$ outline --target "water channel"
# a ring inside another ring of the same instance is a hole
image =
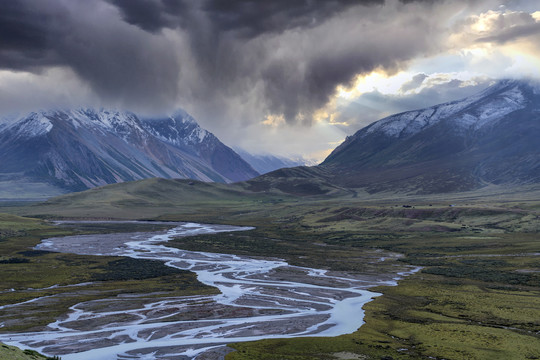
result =
[[[367,290],[375,285],[392,285],[400,277],[416,268],[376,277],[330,272],[323,270],[292,266],[281,260],[256,258],[226,254],[186,251],[166,246],[166,242],[176,237],[223,232],[244,231],[252,228],[232,226],[188,223],[168,223],[175,227],[167,231],[73,236],[43,240],[37,249],[67,253],[90,255],[111,255],[164,261],[166,265],[195,272],[201,282],[219,288],[220,295],[179,297],[151,297],[133,294],[106,299],[83,302],[71,307],[69,314],[48,325],[47,331],[6,334],[0,334],[0,341],[24,348],[31,348],[49,355],[59,355],[63,360],[152,359],[220,359],[228,350],[227,343],[273,338],[308,336],[335,336],[356,331],[363,323],[363,305],[379,294]],[[38,298],[32,302],[47,300]]]

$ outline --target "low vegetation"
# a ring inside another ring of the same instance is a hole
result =
[[[226,360],[263,359],[457,359],[540,359],[540,263],[538,259],[538,241],[536,232],[517,232],[510,230],[532,215],[524,213],[516,217],[513,209],[509,214],[501,210],[496,217],[469,209],[458,210],[458,230],[450,231],[438,227],[431,231],[409,231],[402,222],[411,212],[399,210],[400,216],[393,219],[387,213],[378,220],[391,224],[395,232],[376,232],[368,226],[377,222],[375,218],[354,220],[368,225],[359,233],[345,231],[324,241],[330,245],[372,247],[396,251],[405,255],[400,262],[422,267],[421,271],[400,281],[397,287],[381,287],[373,289],[384,294],[365,306],[366,324],[354,333],[334,338],[311,338],[268,340],[230,345],[237,350],[227,356]],[[334,219],[327,224],[333,228],[357,228],[349,219]],[[475,221],[475,227],[461,227],[461,221]],[[429,221],[449,222],[447,215]],[[523,228],[529,229],[538,225],[534,219]],[[440,214],[448,214],[440,208]],[[500,224],[508,224],[506,229]]]
[[[0,228],[4,236],[0,242],[0,270],[2,274],[0,293],[0,306],[10,304],[20,303],[40,297],[49,296],[49,304],[46,308],[28,303],[24,308],[25,314],[16,313],[12,308],[0,308],[0,331],[38,330],[67,312],[70,306],[87,300],[111,297],[127,293],[147,294],[153,296],[159,292],[162,296],[204,294],[216,293],[216,289],[209,287],[198,282],[194,273],[179,270],[169,267],[158,261],[115,257],[63,254],[31,249],[44,238],[96,231],[100,232],[125,231],[125,224],[116,224],[100,225],[94,230],[90,224],[85,225],[82,229],[52,226],[38,219],[22,218],[17,216],[0,214]],[[163,225],[138,225],[138,230],[150,230]]]
[[[230,345],[238,351],[226,355],[228,360],[251,359],[540,359],[540,266],[537,235],[540,228],[540,204],[538,192],[483,190],[479,192],[429,196],[398,196],[388,193],[373,197],[366,193],[346,194],[337,199],[330,196],[299,198],[283,193],[246,193],[246,189],[157,180],[110,187],[54,200],[42,205],[12,208],[12,212],[43,217],[123,218],[208,222],[256,226],[255,230],[239,233],[209,235],[176,239],[172,244],[182,249],[278,257],[297,265],[374,274],[399,265],[421,266],[423,270],[400,281],[398,286],[376,288],[382,295],[366,305],[365,324],[355,333],[333,338],[307,338],[268,340]],[[68,292],[71,296],[60,299],[47,311],[28,323],[16,322],[6,327],[10,331],[42,326],[65,311],[69,305],[90,298],[113,296],[122,292],[151,292],[159,289],[177,294],[215,291],[197,283],[188,273],[162,273],[159,266],[144,263],[146,270],[128,279],[133,263],[119,258],[93,257],[35,252],[30,249],[40,238],[83,231],[120,231],[119,227],[78,229],[53,227],[38,220],[12,218],[13,227],[3,226],[0,267],[6,276],[2,283],[5,289],[16,288],[17,292],[4,291],[0,295],[0,304],[19,302],[38,296]],[[84,292],[45,288],[55,284],[73,284],[85,281],[96,282]],[[380,249],[403,255],[379,262]],[[0,322],[18,317],[4,311],[0,316]],[[14,275],[23,268],[20,278]]]
[[[56,356],[52,357],[48,357],[37,352],[29,349],[22,350],[16,347],[10,346],[0,343],[0,359],[11,360],[61,360],[61,358]]]
[[[268,340],[230,345],[238,351],[227,355],[226,360],[250,359],[254,360],[265,359],[430,359],[538,359],[540,352],[540,341],[537,334],[539,328],[538,315],[540,308],[540,288],[521,288],[501,289],[479,282],[463,279],[457,281],[434,275],[418,274],[400,281],[399,286],[375,289],[385,294],[365,306],[366,323],[355,333],[332,338],[311,338]],[[345,352],[348,356],[342,358],[336,354]]]

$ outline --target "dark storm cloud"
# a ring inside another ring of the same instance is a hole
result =
[[[107,0],[121,10],[124,20],[145,30],[153,32],[166,28],[185,27],[193,24],[195,12],[202,13],[209,20],[208,24],[217,32],[235,31],[239,37],[251,38],[267,32],[280,32],[290,28],[316,26],[317,24],[338,12],[343,11],[352,6],[362,5],[367,6],[378,4],[384,4],[384,0],[328,0],[324,1],[312,0],[299,0],[295,1],[285,0],[262,1],[258,0],[205,0],[201,1],[181,0]]]
[[[310,122],[311,114],[326,104],[338,85],[350,84],[357,74],[374,70],[395,71],[410,59],[430,51],[437,46],[437,2],[428,1],[368,0],[281,0],[269,1],[247,0],[12,0],[0,3],[0,69],[36,71],[54,66],[70,69],[100,97],[104,103],[151,111],[167,111],[176,106],[183,106],[201,118],[221,124],[226,120],[260,121],[267,114],[283,114],[288,122]]]
[[[24,69],[30,67],[51,65],[62,62],[61,58],[51,49],[51,39],[60,32],[54,21],[55,14],[60,18],[64,15],[61,7],[55,10],[42,12],[38,5],[21,1],[4,1],[0,6],[0,63],[3,68],[20,69]]]
[[[175,0],[109,0],[110,3],[118,7],[121,11],[123,15],[123,19],[130,24],[138,26],[147,31],[156,32],[164,28],[173,28],[180,25],[182,17],[186,15],[186,11],[190,7],[182,0],[177,1]]]
[[[234,96],[260,105],[250,112],[244,108],[243,118],[260,118],[269,113],[282,114],[290,123],[300,119],[309,122],[311,113],[325,104],[333,94],[337,85],[350,83],[358,73],[370,71],[378,67],[396,69],[401,61],[411,58],[426,46],[424,20],[418,18],[400,25],[410,27],[404,30],[389,25],[395,22],[399,24],[400,13],[392,13],[397,19],[380,17],[386,5],[384,0],[330,0],[326,1],[306,0],[293,1],[287,0],[264,1],[252,0],[213,0],[199,1],[177,0],[107,0],[118,8],[124,21],[153,34],[169,29],[180,32],[190,46],[190,60],[195,58],[196,68],[189,70],[198,74],[197,82],[183,82],[190,88],[184,90],[184,96],[198,108],[203,108],[200,102],[204,100],[204,110],[197,114],[207,118],[221,117]],[[389,36],[393,31],[399,31],[399,35]],[[412,12],[406,6],[402,6],[405,12]],[[374,8],[374,19],[369,19]],[[363,27],[358,25],[362,22],[367,24]]]
[[[477,39],[477,42],[494,42],[499,44],[503,44],[512,41],[525,37],[536,35],[540,35],[540,22],[536,22],[530,24],[514,26],[503,30],[496,34],[491,36],[484,37]]]
[[[22,0],[3,1],[0,6],[0,69],[39,72],[50,67],[63,67],[72,71],[90,85],[106,104],[129,106],[134,104],[145,105],[151,108],[169,103],[176,98],[179,67],[174,53],[165,41],[119,21],[113,7],[99,0],[83,1],[44,0],[40,1]]]

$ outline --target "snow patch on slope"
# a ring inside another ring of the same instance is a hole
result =
[[[16,136],[27,138],[37,137],[44,135],[50,132],[53,128],[53,123],[43,114],[35,113],[31,113],[29,116],[5,127],[15,131]]]
[[[91,109],[80,109],[74,110],[66,111],[67,118],[70,119],[73,126],[77,128],[81,126],[84,127],[98,128],[104,132],[111,132],[121,137],[124,141],[129,142],[130,136],[136,135],[145,138],[145,131],[136,115],[132,113],[128,112],[105,110],[96,111]]]
[[[182,146],[192,147],[201,144],[211,136],[211,133],[200,127],[194,119],[183,110],[178,110],[168,118],[156,119],[147,119],[143,120],[142,125],[147,131],[160,140],[176,146],[184,147]]]
[[[365,137],[373,133],[380,132],[390,137],[397,137],[413,135],[444,120],[448,120],[456,127],[464,130],[469,129],[477,130],[493,123],[510,113],[526,106],[527,101],[519,84],[513,81],[501,81],[477,95],[461,100],[446,103],[420,110],[411,111],[390,116],[369,126],[362,131],[361,136]],[[474,110],[467,110],[474,104]]]
[[[184,126],[185,130],[190,130],[189,134],[184,134],[186,135],[183,139],[179,137],[179,140],[183,140],[184,144],[199,144],[203,142],[207,136],[208,136],[209,132],[199,126],[195,119],[183,110],[176,110],[171,116],[171,118],[178,129],[178,122],[181,122]]]

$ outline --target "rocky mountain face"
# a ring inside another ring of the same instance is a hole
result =
[[[273,189],[292,194],[303,195],[320,195],[336,193],[350,193],[354,195],[357,188],[372,193],[387,191],[392,192],[427,194],[474,190],[490,185],[523,185],[540,184],[540,85],[534,82],[506,80],[498,82],[475,96],[422,109],[393,115],[373,123],[350,136],[327,157],[320,165],[312,167],[299,167],[277,170],[248,181],[248,189],[255,191],[269,191]]]
[[[431,193],[470,190],[490,184],[526,184],[540,183],[540,87],[536,82],[505,80],[497,83],[475,96],[422,109],[393,115],[369,125],[348,138],[330,154],[319,167],[334,175],[333,179],[337,184],[350,188],[361,187],[373,192],[381,191],[404,190],[422,193]]]
[[[200,127],[193,118],[183,111],[179,111],[169,117],[151,119],[139,117],[133,113],[107,110],[80,109],[76,110],[55,110],[31,113],[14,121],[6,122],[0,125],[0,182],[26,182],[34,184],[49,184],[64,192],[82,190],[102,185],[153,177],[174,178],[185,178],[226,183],[247,180],[259,174],[231,149],[223,144],[214,135]]]

